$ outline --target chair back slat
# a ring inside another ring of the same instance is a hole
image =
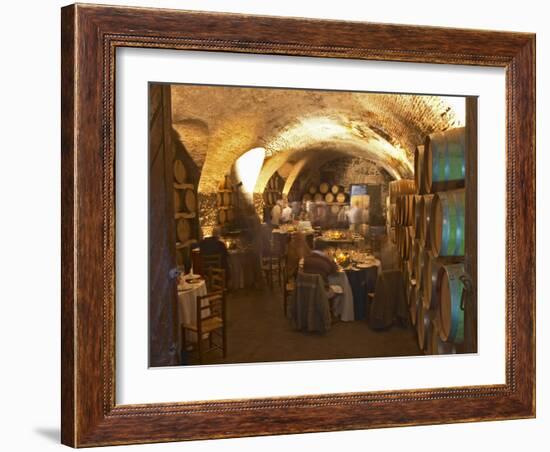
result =
[[[219,268],[223,267],[222,266],[222,256],[219,254],[202,254],[201,252],[201,257],[203,269],[205,271],[212,267]]]
[[[208,269],[207,283],[208,281],[208,289],[212,292],[222,291],[226,290],[226,274],[225,270],[221,268],[212,267]]]

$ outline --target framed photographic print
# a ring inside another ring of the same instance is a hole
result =
[[[531,34],[76,4],[62,9],[62,443],[76,447],[522,418],[535,416],[535,37]]]

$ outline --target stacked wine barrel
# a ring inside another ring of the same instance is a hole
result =
[[[277,200],[282,199],[282,192],[284,184],[284,179],[276,171],[268,182],[265,189],[263,194],[265,206],[269,208],[273,207],[276,204]]]
[[[331,184],[327,182],[322,182],[318,185],[314,184],[309,185],[302,197],[303,202],[311,201],[316,202],[323,202],[327,204],[327,211],[328,215],[327,224],[333,227],[338,227],[338,219],[342,211],[349,203],[349,196],[345,191],[343,186],[336,184]]]
[[[174,215],[176,235],[176,261],[178,265],[182,265],[185,259],[185,255],[189,254],[191,245],[196,243],[198,218],[197,217],[197,206],[196,186],[191,182],[192,178],[188,169],[183,160],[177,155],[173,162],[173,172],[174,180],[173,185]]]
[[[217,195],[218,219],[218,223],[221,227],[232,223],[235,217],[234,206],[234,194],[232,189],[231,176],[225,175],[223,180],[219,182]]]
[[[405,282],[411,322],[416,328],[419,347],[427,354],[455,353],[464,341],[464,313],[463,309],[465,233],[465,128],[456,128],[427,136],[423,145],[418,146],[415,151],[415,179],[395,181],[390,183],[389,209],[394,213],[389,220],[395,228],[395,236]]]
[[[311,201],[318,202],[324,201],[328,204],[344,204],[349,198],[345,192],[343,186],[335,184],[330,184],[327,182],[321,182],[318,186],[311,183],[302,197],[303,202]]]

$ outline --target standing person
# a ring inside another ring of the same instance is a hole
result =
[[[312,224],[314,223],[315,219],[315,204],[310,200],[309,199],[306,203],[306,215],[307,221],[308,221]]]
[[[281,217],[281,222],[284,223],[289,223],[293,220],[292,208],[289,206],[288,201],[284,201],[284,206],[282,210]]]
[[[350,226],[349,225],[350,231],[360,233],[360,226],[363,220],[363,210],[360,206],[359,200],[354,201],[351,209],[347,213]]]
[[[337,217],[337,224],[339,228],[348,228],[349,226],[348,214],[349,212],[349,206],[345,206],[339,210]]]
[[[271,211],[271,224],[274,228],[278,228],[281,222],[282,208],[282,200],[277,200]]]
[[[302,208],[302,203],[298,201],[293,201],[291,204],[292,214],[292,218],[295,220],[300,219],[300,216]]]

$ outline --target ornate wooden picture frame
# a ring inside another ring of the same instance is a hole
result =
[[[71,5],[62,9],[62,429],[62,443],[75,447],[187,440],[491,420],[535,417],[535,38],[534,34],[289,18],[85,5]],[[302,56],[501,67],[506,69],[506,375],[505,384],[495,385],[230,400],[133,405],[115,404],[115,104],[115,50],[122,47],[134,47]]]

